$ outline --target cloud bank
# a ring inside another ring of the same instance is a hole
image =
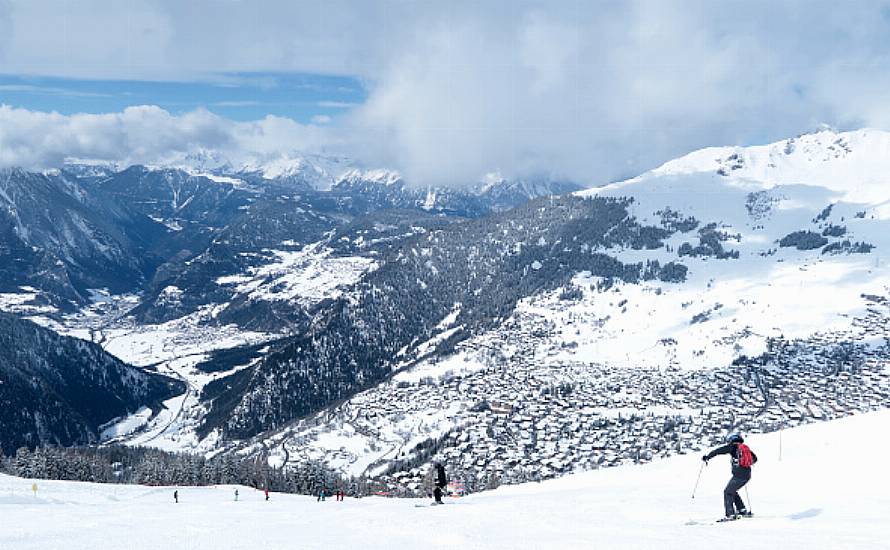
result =
[[[263,2],[216,1],[159,1],[65,3],[50,11],[44,2],[7,1],[0,25],[9,32],[0,41],[0,62],[7,73],[102,78],[225,80],[227,72],[300,71],[360,76],[367,85],[368,101],[333,120],[319,118],[309,126],[273,117],[249,123],[234,123],[202,110],[175,116],[153,107],[134,107],[117,114],[66,116],[0,108],[0,164],[49,165],[67,156],[150,162],[188,148],[211,148],[244,153],[339,148],[364,162],[400,168],[412,182],[463,185],[494,169],[511,176],[547,173],[594,185],[638,173],[688,151],[708,145],[761,143],[793,135],[825,123],[844,128],[863,126],[890,128],[890,106],[885,99],[890,79],[890,10],[885,1],[634,1],[346,2]]]
[[[120,113],[61,115],[57,113],[41,113],[2,105],[0,109],[0,166],[19,166],[42,169],[61,166],[68,158],[117,162],[123,164],[162,164],[181,160],[187,155],[200,151],[212,151],[233,162],[276,155],[285,151],[317,149],[332,141],[320,127],[299,124],[288,118],[270,116],[254,122],[233,122],[202,109],[176,116],[156,106],[136,106],[127,108]]]

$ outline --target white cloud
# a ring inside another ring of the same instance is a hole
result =
[[[59,166],[67,157],[110,160],[126,164],[147,163],[163,163],[201,149],[215,150],[235,162],[251,157],[275,155],[283,151],[314,149],[333,144],[332,139],[316,126],[302,125],[288,118],[270,116],[254,122],[235,122],[201,109],[180,115],[173,115],[155,106],[130,107],[119,113],[66,115],[30,111],[2,105],[0,109],[0,166],[14,165],[37,169]]]
[[[274,117],[242,125],[200,111],[178,117],[146,108],[90,118],[2,111],[0,159],[45,160],[74,153],[66,147],[96,150],[136,159],[163,154],[163,147],[181,148],[199,142],[228,148],[294,149],[339,143],[366,161],[398,167],[413,181],[463,184],[495,169],[507,176],[544,171],[595,184],[636,173],[695,148],[715,144],[764,142],[807,130],[822,121],[842,128],[863,125],[890,128],[890,110],[885,99],[890,79],[890,36],[887,10],[881,1],[774,0],[684,1],[645,0],[544,2],[535,0],[423,2],[330,0],[326,2],[269,1],[262,3],[209,0],[193,1],[69,2],[57,4],[9,0],[0,13],[0,60],[6,73],[106,78],[237,80],[250,77],[225,75],[232,72],[299,71],[356,75],[368,85],[369,101],[329,124],[302,125]],[[84,135],[72,132],[76,124],[85,124]]]
[[[357,113],[354,121],[370,138],[367,148],[373,155],[399,165],[409,179],[463,183],[491,168],[508,175],[550,171],[594,184],[637,173],[678,155],[706,145],[762,142],[800,133],[824,121],[840,127],[863,125],[889,127],[890,111],[882,99],[890,73],[890,30],[877,2],[691,2],[638,1],[549,4],[546,10],[536,3],[481,16],[478,11],[457,9],[388,57],[366,105]]]
[[[332,120],[330,116],[326,115],[314,115],[311,119],[312,123],[318,125],[322,125],[329,124]]]

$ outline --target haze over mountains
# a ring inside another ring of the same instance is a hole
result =
[[[67,165],[43,174],[8,168],[0,173],[1,307],[62,332],[92,340],[124,361],[181,380],[185,391],[161,405],[142,393],[105,432],[105,439],[210,453],[229,451],[264,454],[280,462],[305,457],[324,459],[352,474],[392,475],[413,470],[436,452],[479,472],[526,471],[549,460],[544,477],[565,473],[566,464],[600,465],[606,455],[598,443],[610,414],[596,410],[563,438],[572,448],[557,446],[547,427],[581,407],[569,395],[599,395],[616,406],[691,426],[711,413],[722,430],[722,411],[678,399],[660,409],[665,383],[643,384],[658,372],[669,372],[674,393],[703,377],[738,376],[738,392],[762,392],[731,420],[764,430],[763,415],[776,407],[776,422],[793,420],[781,399],[770,396],[791,373],[802,373],[801,389],[822,383],[823,376],[806,365],[816,351],[806,342],[818,336],[827,348],[848,350],[837,371],[883,376],[862,366],[886,359],[889,280],[881,254],[889,246],[890,134],[875,130],[840,133],[826,130],[759,147],[712,148],[694,152],[630,180],[582,191],[569,181],[511,181],[492,175],[463,190],[409,185],[394,171],[361,169],[345,159],[312,157],[236,168],[208,153],[176,166]],[[889,403],[886,387],[868,385],[860,401],[830,398],[851,411]],[[598,385],[617,374],[640,382],[630,401]],[[679,440],[657,452],[669,454],[701,442]],[[648,439],[628,431],[627,444],[646,448]],[[522,380],[535,380],[531,394],[512,390]],[[38,433],[28,444],[53,442]],[[480,464],[473,449],[490,450]],[[479,433],[462,441],[457,432]],[[605,462],[628,460],[620,453]]]

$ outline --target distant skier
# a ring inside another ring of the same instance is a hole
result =
[[[317,502],[324,502],[326,499],[326,493],[325,489],[320,489],[317,499]]]
[[[443,504],[442,499],[443,493],[447,485],[447,477],[444,465],[440,462],[435,462],[434,469],[435,469],[434,488],[433,494],[435,504]]]
[[[705,463],[715,456],[722,454],[729,454],[731,458],[732,477],[724,490],[725,517],[718,521],[730,521],[742,517],[748,517],[752,515],[737,492],[751,480],[751,466],[757,462],[757,457],[744,442],[740,434],[735,433],[727,437],[727,444],[713,450],[702,458]]]
[[[174,493],[174,499],[175,503],[178,503],[178,490],[175,490]]]
[[[269,499],[269,490],[267,486],[264,491],[265,495],[265,500],[268,501]]]
[[[239,497],[239,493],[238,489],[235,489],[234,494],[234,499],[237,503]]]

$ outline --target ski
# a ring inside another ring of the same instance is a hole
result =
[[[684,523],[686,525],[710,525],[716,523],[725,523],[738,520],[747,519],[751,519],[755,517],[753,514],[741,515],[741,514],[731,518],[720,518],[716,520],[704,519],[691,519]],[[777,516],[756,516],[761,519],[770,518],[774,518]]]
[[[716,523],[724,523],[734,521],[726,518],[722,518],[715,520],[708,518],[704,519],[690,519],[683,524],[689,526],[694,526],[713,525]]]

